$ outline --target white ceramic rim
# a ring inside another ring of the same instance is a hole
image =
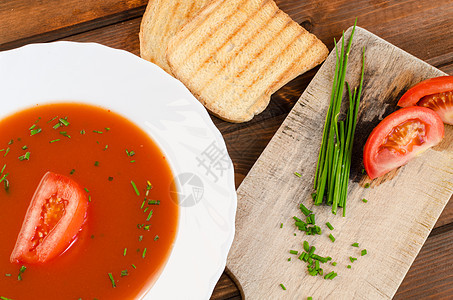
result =
[[[141,298],[146,299],[208,299],[225,267],[226,259],[234,237],[234,224],[237,202],[234,180],[234,170],[223,139],[204,108],[181,83],[156,66],[128,52],[93,43],[55,42],[43,44],[34,44],[0,53],[0,118],[40,103],[67,102],[86,103],[108,108],[130,119],[149,134],[168,158],[174,175],[191,174],[201,179],[203,195],[201,199],[180,205],[178,230],[173,249],[162,273],[150,290]],[[187,199],[187,185],[177,182],[180,198]],[[220,153],[215,165],[206,158],[213,149]]]

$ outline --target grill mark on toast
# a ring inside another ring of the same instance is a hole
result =
[[[281,35],[282,32],[286,29],[288,25],[292,20],[288,20],[284,26],[265,43],[263,47],[250,59],[247,62],[243,67],[241,71],[237,73],[234,77],[239,78],[250,66],[264,51],[270,44],[274,42],[277,37]],[[232,79],[228,80],[228,84],[223,85],[222,89],[219,91],[219,95],[223,95],[228,86],[232,83]],[[278,7],[275,16],[283,13]],[[217,102],[217,98],[214,102],[215,103]]]
[[[229,1],[220,1],[220,4],[209,11],[205,17],[203,14],[203,19],[201,19],[201,22],[197,22],[196,24],[192,23],[192,27],[191,30],[180,31],[176,36],[178,38],[176,47],[176,51],[184,47],[180,47],[187,40],[188,36],[192,35],[194,32],[196,30],[204,24],[216,11],[221,9],[222,5],[226,5]],[[208,39],[217,31],[218,27],[213,29],[208,34],[204,36],[204,39],[200,45],[188,53],[183,51],[178,54],[186,54],[186,56],[180,58],[180,61],[184,63],[181,64],[184,65],[198,49],[200,47],[205,44]],[[232,10],[232,12],[224,19],[229,19],[235,12],[240,3],[237,3],[236,8]],[[202,15],[198,15],[197,18],[200,19]],[[215,5],[218,2],[213,2]],[[184,36],[180,36],[183,34],[184,32]]]
[[[270,68],[274,65],[278,57],[283,57],[285,54],[290,48],[290,47],[297,39],[306,34],[308,34],[309,33],[305,31],[301,31],[292,38],[286,45],[286,46],[273,56],[271,61],[267,63],[264,69],[258,74],[257,75],[249,85],[245,88],[243,90],[239,95],[239,97],[242,97],[244,93],[256,83],[259,79],[261,75],[265,75]],[[284,29],[291,28],[292,20],[290,20],[287,24]]]
[[[251,41],[256,37],[252,35],[249,39],[242,44],[235,52],[235,54],[230,57],[226,62],[222,64],[221,68],[217,75],[218,75],[222,74],[225,69],[226,65],[229,65],[231,61],[239,55],[245,47],[249,45]],[[274,13],[268,18],[267,22],[264,23],[264,27],[261,29],[265,30],[270,24],[269,20],[271,20],[275,17],[279,10],[275,5],[274,7]],[[209,86],[210,86],[211,82],[216,78],[216,74],[212,74],[214,75],[210,77],[199,91],[200,95],[201,94],[203,90]],[[230,83],[231,83],[231,78],[226,84],[226,85]],[[249,60],[246,65],[247,66],[250,62]]]
[[[285,70],[279,77],[265,92],[267,94],[271,94],[276,90],[273,90],[279,88],[277,87],[276,87],[278,82],[280,82],[285,79],[286,76],[287,78],[287,75],[297,62],[301,60],[304,56],[306,56],[309,51],[319,42],[316,38],[313,38],[313,40],[304,52],[300,53],[297,57]],[[319,61],[313,61],[314,66],[315,65],[319,64]],[[282,84],[286,84],[286,81],[285,83]]]
[[[266,0],[261,3],[261,5],[254,10],[253,14],[250,14],[234,31],[234,32],[229,35],[220,46],[213,50],[211,52],[204,62],[198,66],[198,68],[194,71],[192,76],[188,76],[190,77],[188,82],[190,84],[195,80],[196,76],[201,69],[213,58],[214,54],[226,46],[228,42],[240,32],[246,25],[252,21],[255,16],[257,16],[257,12],[261,10],[270,0]],[[215,73],[207,82],[209,83],[215,76]],[[219,70],[223,70],[226,64],[226,63],[223,63],[221,69]],[[227,63],[231,62],[232,57],[231,56]],[[238,56],[237,55],[237,51],[236,54],[234,57]],[[238,9],[241,10],[241,8]],[[243,48],[242,46],[241,49]]]
[[[203,47],[205,45],[209,39],[211,39],[214,34],[219,30],[221,26],[218,26],[212,29],[208,34],[204,36],[204,38],[197,48],[199,48]],[[240,5],[238,3],[237,6],[233,9],[231,13],[225,17],[222,23],[228,23],[228,22],[236,13]],[[186,62],[189,60],[198,49],[196,48],[192,50],[188,57],[186,57]],[[245,2],[254,1],[252,0],[246,0],[241,3],[243,4]],[[223,2],[227,2],[229,1],[225,1]]]
[[[164,38],[165,37],[167,36],[170,30],[172,23],[173,22],[167,21],[165,25],[165,27],[162,34],[158,35],[160,36],[160,38],[159,42],[162,43]],[[175,19],[174,18],[179,7],[181,3],[179,1],[172,7],[172,11],[171,9],[168,19],[169,17],[169,20]]]
[[[190,6],[186,11],[185,15],[184,16],[185,21],[186,19],[186,24],[189,19],[189,17],[195,9],[195,1],[197,0],[193,1],[192,2]]]

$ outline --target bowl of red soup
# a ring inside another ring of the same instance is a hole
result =
[[[0,298],[10,299],[207,299],[224,269],[227,255],[233,239],[236,202],[233,167],[221,135],[202,106],[182,84],[156,66],[129,53],[96,44],[58,42],[32,45],[0,53],[0,217],[2,221],[0,243]]]

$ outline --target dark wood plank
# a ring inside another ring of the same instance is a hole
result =
[[[342,29],[349,27],[357,15],[361,26],[439,68],[446,73],[453,74],[452,32],[453,28],[451,16],[453,12],[451,1],[393,1],[377,0],[352,2],[343,0],[331,1],[276,0],[279,6],[304,27],[316,34],[331,48],[333,37],[339,38]],[[0,50],[9,49],[31,42],[45,42],[65,37],[71,41],[98,42],[112,47],[126,50],[138,55],[138,33],[140,18],[131,19],[142,14],[146,1],[114,0],[93,1],[56,0],[44,1],[7,0],[0,2]],[[314,71],[298,78],[275,94],[267,110],[250,122],[243,124],[230,124],[213,117],[215,123],[224,135],[235,165],[237,185],[241,182],[313,76]],[[214,292],[212,299],[240,299],[237,288],[228,276],[223,275]],[[408,282],[411,272],[419,263],[421,255],[433,237],[430,237],[399,290],[397,296],[401,295],[405,298],[412,298],[406,291],[414,288],[416,284]],[[437,227],[453,222],[453,200],[450,201],[437,223]],[[442,265],[434,264],[434,277],[440,278],[444,273]],[[421,273],[414,278],[425,279],[428,275]],[[453,274],[450,269],[445,274]],[[441,245],[440,249],[449,249]],[[427,16],[432,16],[425,22]],[[440,283],[434,282],[436,286]]]
[[[453,295],[453,224],[449,224],[434,230],[424,245],[414,262],[397,292],[394,298],[395,300],[404,299],[452,299]]]
[[[29,43],[50,41],[65,37],[74,34],[90,30],[112,24],[139,16],[143,14],[147,0],[87,0],[83,1],[73,0],[56,0],[38,1],[16,0],[0,1],[0,50],[4,50],[14,48]]]

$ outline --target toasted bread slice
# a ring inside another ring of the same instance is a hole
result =
[[[142,19],[139,36],[140,42],[140,53],[141,57],[158,65],[167,72],[171,74],[165,53],[169,39],[173,37],[182,27],[186,23],[196,15],[205,5],[212,1],[206,0],[150,0],[148,4],[144,15]]]
[[[328,50],[322,42],[295,22],[271,0],[218,0],[208,5],[173,38],[169,42],[167,50],[167,58],[173,74],[214,114],[225,120],[232,122],[243,122],[251,119],[266,108],[272,94],[292,79],[321,63],[328,56]]]

